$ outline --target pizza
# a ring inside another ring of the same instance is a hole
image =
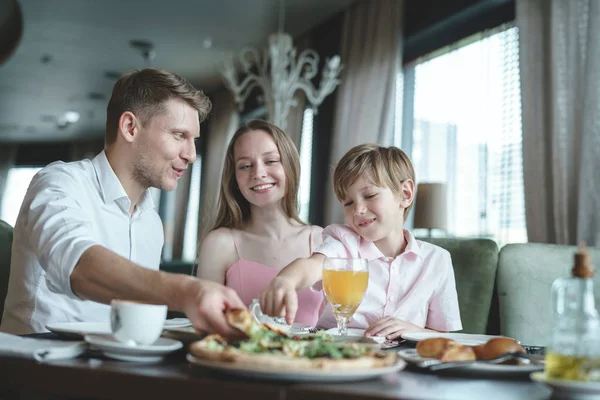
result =
[[[226,317],[229,324],[243,333],[244,338],[237,340],[226,340],[218,334],[212,334],[189,345],[189,353],[198,359],[229,363],[233,366],[276,370],[295,371],[315,370],[332,371],[366,369],[392,366],[398,362],[397,352],[386,352],[373,345],[335,341],[333,336],[322,332],[310,335],[290,336],[278,326],[265,323],[257,323],[247,309],[233,309],[226,312]]]

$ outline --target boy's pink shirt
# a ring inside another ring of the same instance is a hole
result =
[[[442,331],[453,331],[462,329],[454,275],[450,254],[445,250],[432,244],[416,240],[408,230],[403,230],[407,245],[405,251],[394,259],[385,257],[373,242],[366,241],[346,225],[333,224],[327,227],[323,232],[323,243],[314,251],[328,257],[351,258],[363,258],[369,260],[369,281],[366,293],[349,326],[355,328],[365,329],[385,316],[392,316],[419,326]],[[328,303],[316,324],[318,328],[331,328],[337,326],[331,308]]]

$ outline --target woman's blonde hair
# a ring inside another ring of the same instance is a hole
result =
[[[376,186],[387,187],[395,194],[401,194],[401,187],[403,182],[408,179],[415,181],[415,174],[413,165],[408,156],[400,149],[396,147],[383,147],[376,144],[364,144],[353,147],[339,161],[334,171],[333,179],[334,189],[336,196],[339,201],[344,201],[347,195],[347,190],[353,184],[362,176],[369,174]],[[405,221],[412,206],[412,202],[403,212]]]
[[[227,148],[217,205],[217,212],[213,223],[209,224],[210,228],[206,233],[222,227],[242,229],[250,215],[250,205],[239,190],[235,174],[235,167],[234,150],[235,144],[240,137],[247,132],[259,130],[270,134],[274,141],[280,154],[282,164],[286,178],[285,196],[282,200],[283,209],[287,216],[304,225],[298,215],[297,197],[300,179],[300,163],[298,151],[290,137],[278,127],[264,120],[250,120],[238,129],[234,134]]]

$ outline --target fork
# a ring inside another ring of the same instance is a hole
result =
[[[487,360],[460,361],[456,362],[442,362],[436,359],[432,360],[427,360],[417,363],[417,366],[421,368],[427,368],[432,371],[462,367],[477,364],[497,364],[512,359],[517,359],[526,360],[530,363],[542,365],[540,358],[523,352],[510,352],[512,353],[507,353],[493,359]]]

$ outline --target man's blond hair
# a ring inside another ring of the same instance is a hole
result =
[[[124,73],[114,85],[111,97],[107,107],[105,142],[109,146],[117,140],[120,116],[125,112],[129,111],[134,113],[144,125],[153,117],[165,111],[165,102],[171,99],[178,99],[185,102],[198,111],[199,121],[204,122],[211,110],[212,104],[208,97],[200,90],[198,90],[180,75],[160,69],[148,68],[141,70],[134,70]]]
[[[376,144],[361,144],[350,149],[340,160],[335,168],[333,177],[334,191],[338,200],[343,202],[346,198],[348,189],[362,176],[369,176],[377,186],[390,188],[394,194],[401,194],[402,183],[409,178],[415,183],[415,173],[412,163],[406,153],[396,147],[383,147]],[[405,221],[412,206],[412,202],[404,211],[404,219]]]

